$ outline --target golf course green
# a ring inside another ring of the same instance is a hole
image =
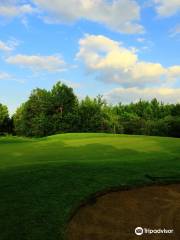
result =
[[[174,182],[180,181],[180,139],[174,138],[104,134],[89,133],[75,134],[66,134],[56,135],[39,139],[32,139],[8,136],[0,138],[0,240],[64,240],[66,225],[74,209],[76,209],[83,200],[88,198],[92,194],[112,187],[149,185],[155,182]]]

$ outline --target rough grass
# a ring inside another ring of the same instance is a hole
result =
[[[32,139],[13,137],[4,137],[0,138],[0,240],[59,240],[64,239],[64,232],[66,224],[72,211],[80,202],[91,194],[113,186],[150,184],[152,181],[147,175],[158,177],[164,181],[173,179],[180,180],[180,139],[156,137],[137,136],[102,134],[63,134],[40,139]]]

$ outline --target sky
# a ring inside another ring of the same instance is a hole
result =
[[[160,101],[167,103],[175,103],[180,102],[180,0],[175,0],[65,0],[0,0],[0,103],[7,105],[11,114],[26,100],[34,88],[44,88],[49,90],[58,80],[72,87],[80,100],[87,95],[94,97],[100,94],[110,103],[115,104],[119,102],[126,103],[135,102],[141,99],[150,100],[155,97]]]

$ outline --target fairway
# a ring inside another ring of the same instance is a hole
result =
[[[172,138],[120,135],[87,133],[77,134],[62,134],[39,139],[33,139],[14,137],[0,137],[0,240],[65,240],[65,230],[70,217],[74,210],[86,199],[91,195],[97,192],[114,187],[150,185],[156,182],[176,182],[180,181],[180,139]]]

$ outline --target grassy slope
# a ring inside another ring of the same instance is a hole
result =
[[[148,174],[155,176],[180,176],[180,139],[151,137],[102,134],[64,134],[36,140],[11,137],[0,138],[0,240],[56,240],[63,239],[63,231],[71,210],[77,206],[80,201],[92,193],[110,186],[141,184],[152,182],[144,176]]]

